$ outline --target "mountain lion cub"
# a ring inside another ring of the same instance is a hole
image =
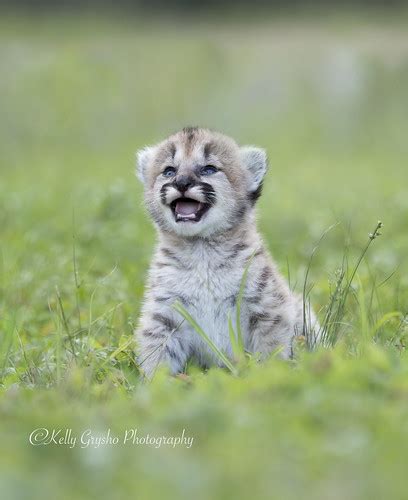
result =
[[[186,128],[154,146],[145,148],[138,152],[138,176],[144,184],[146,207],[158,230],[158,244],[152,260],[140,323],[136,333],[138,345],[138,359],[141,368],[149,379],[159,364],[165,363],[173,374],[183,372],[187,361],[192,358],[203,367],[223,364],[192,327],[172,306],[178,300],[217,346],[228,356],[232,356],[227,317],[234,318],[238,294],[246,265],[251,260],[241,306],[241,325],[245,349],[262,359],[277,350],[282,358],[291,358],[293,336],[303,334],[306,327],[316,322],[311,311],[305,325],[302,300],[291,292],[265,248],[256,228],[254,206],[261,193],[263,179],[267,169],[267,158],[264,150],[253,147],[239,147],[234,140],[219,133],[201,128]]]

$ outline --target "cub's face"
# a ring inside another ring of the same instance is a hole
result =
[[[138,152],[138,176],[145,185],[145,199],[149,213],[160,229],[187,237],[201,236],[206,237],[228,230],[240,223],[253,206],[260,194],[263,177],[266,171],[266,156],[264,151],[253,147],[240,148],[232,139],[207,129],[187,128],[152,147],[147,147]]]

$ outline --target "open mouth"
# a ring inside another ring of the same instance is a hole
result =
[[[198,222],[202,217],[206,213],[211,205],[204,203],[188,198],[180,198],[173,201],[170,206],[173,212],[176,222]]]

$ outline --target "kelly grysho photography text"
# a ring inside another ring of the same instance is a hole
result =
[[[83,448],[98,448],[104,446],[129,445],[135,445],[150,446],[156,448],[166,446],[174,448],[178,446],[183,446],[187,448],[191,448],[194,441],[194,437],[185,435],[187,430],[183,429],[180,435],[159,435],[141,434],[137,428],[126,429],[119,435],[113,435],[110,428],[103,432],[93,432],[90,428],[77,433],[70,428],[64,428],[50,429],[42,427],[33,430],[29,435],[28,439],[30,444],[34,446],[38,446],[57,445],[72,448],[78,447]]]

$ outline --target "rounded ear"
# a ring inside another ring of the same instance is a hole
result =
[[[143,184],[145,181],[145,174],[148,166],[152,158],[154,147],[144,147],[136,153],[137,162],[136,171],[137,176]]]
[[[249,189],[250,193],[254,193],[261,189],[263,179],[268,167],[268,162],[266,152],[264,149],[259,148],[251,146],[246,146],[241,148],[241,158],[243,165],[247,168],[250,173],[250,180]]]

